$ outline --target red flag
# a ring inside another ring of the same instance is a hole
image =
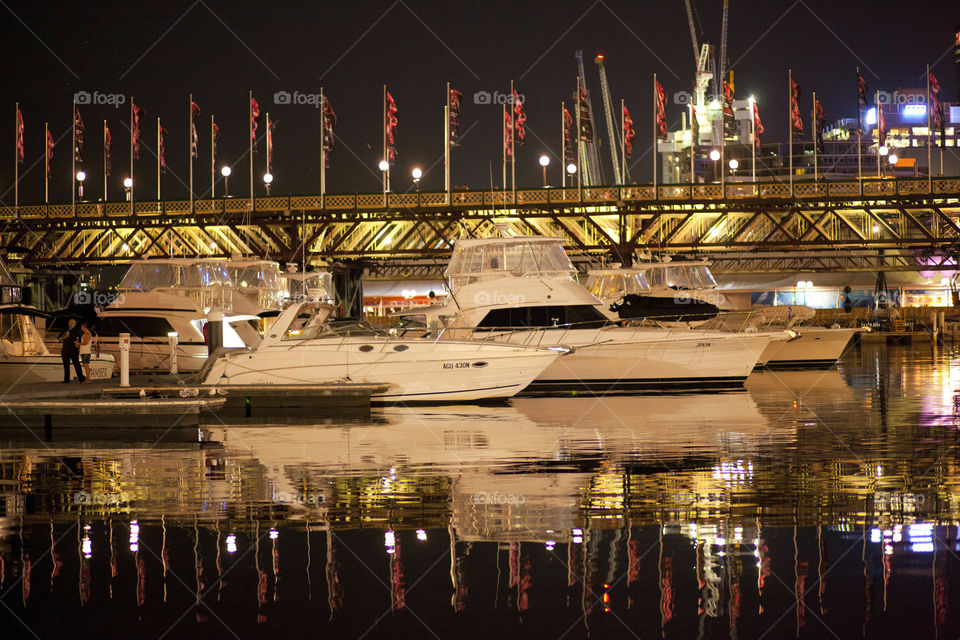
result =
[[[594,136],[590,115],[590,111],[586,94],[585,87],[581,84],[579,88],[578,104],[580,124],[579,125],[580,131],[578,132],[579,140],[588,143],[593,142]]]
[[[656,111],[657,139],[668,139],[667,125],[665,114],[665,93],[663,88],[659,81],[655,81],[655,89],[656,93],[655,97],[656,107]]]
[[[111,146],[112,140],[111,133],[108,127],[104,124],[104,148],[105,172],[106,176],[111,176]]]
[[[512,157],[512,137],[511,133],[513,128],[513,124],[510,113],[509,111],[504,110],[504,142],[505,156],[508,158]]]
[[[754,129],[755,144],[759,148],[761,144],[761,137],[765,130],[759,115],[758,105],[754,102],[753,107]]]
[[[931,109],[931,124],[934,129],[939,129],[941,138],[941,147],[945,146],[945,126],[944,109],[943,104],[940,98],[940,87],[938,82],[933,73],[929,72],[929,78],[930,94],[927,107]]]
[[[635,136],[635,131],[632,119],[625,105],[623,106],[622,113],[622,131],[624,147],[624,152],[626,157],[630,157],[632,153],[632,142]]]
[[[722,107],[724,136],[732,138],[737,136],[737,128],[733,108],[734,93],[733,88],[726,79],[723,82],[723,102]]]
[[[573,118],[569,111],[564,106],[563,111],[563,130],[565,155],[564,160],[564,165],[575,164],[576,160],[576,150],[574,146],[572,133],[573,123]]]
[[[386,95],[387,103],[386,122],[385,124],[388,143],[387,154],[389,164],[393,165],[397,157],[396,148],[395,136],[398,123],[398,110],[394,100],[391,94],[387,91]]]
[[[220,136],[220,129],[218,125],[214,122],[212,122],[212,150],[213,162],[215,162],[217,154],[217,142]]]
[[[53,137],[51,133],[47,129],[46,152],[46,168],[47,176],[49,176],[51,172],[51,163],[53,158],[55,142]]]
[[[876,106],[878,117],[878,146],[880,147],[885,146],[887,131],[882,106],[879,102]]]
[[[514,88],[513,97],[513,107],[514,141],[516,145],[523,146],[525,141],[525,126],[526,116],[523,110],[522,102],[518,92]]]
[[[257,145],[256,134],[258,127],[258,123],[257,121],[260,115],[260,109],[256,100],[251,95],[250,104],[251,120],[250,125],[251,145],[252,143],[254,152],[257,152]]]
[[[328,98],[324,96],[324,101],[322,118],[323,122],[322,140],[322,144],[324,151],[325,168],[330,168],[330,156],[335,148],[334,128],[336,124],[336,115]]]
[[[826,120],[822,106],[819,99],[816,99],[814,109],[816,147],[818,152],[822,153],[824,151],[823,136],[823,131],[826,125]]]
[[[157,156],[161,172],[166,172],[165,156],[164,149],[164,135],[166,131],[163,127],[158,125],[159,129],[158,138],[158,152]]]
[[[74,153],[76,162],[81,163],[83,162],[82,150],[84,135],[84,125],[78,108],[75,106],[74,122],[75,134],[75,146]]]
[[[273,162],[273,132],[275,128],[275,122],[268,120],[268,124],[266,132],[267,163],[269,167]]]
[[[791,79],[791,135],[802,135],[803,131],[803,124],[799,107],[799,101],[801,93],[801,89],[797,82]]]
[[[16,139],[17,155],[17,163],[22,164],[24,160],[24,125],[21,111],[17,105],[16,109],[17,131]]]
[[[858,131],[863,132],[863,113],[868,103],[868,88],[866,83],[860,72],[860,68],[858,66],[856,71],[857,75],[858,112]]]
[[[137,160],[139,157],[140,143],[140,121],[143,115],[143,110],[136,103],[132,103],[133,122],[132,137],[133,155]]]
[[[449,104],[449,127],[450,137],[449,144],[453,147],[460,147],[459,136],[459,121],[461,104],[462,92],[455,89],[450,89]]]
[[[198,157],[198,137],[195,120],[200,113],[200,109],[198,105],[195,101],[191,101],[191,120],[190,124],[191,128],[191,157],[194,158]]]

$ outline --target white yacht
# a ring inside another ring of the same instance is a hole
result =
[[[22,305],[22,289],[15,283],[4,265],[0,261],[0,384],[6,388],[22,383],[52,382],[63,381],[63,365],[59,355],[50,353],[43,341],[41,333],[34,322],[34,317],[47,317],[44,313],[30,306]],[[114,360],[111,356],[93,353],[89,364],[91,380],[110,379],[114,369]],[[75,376],[72,366],[69,374]]]
[[[445,325],[447,336],[541,346],[565,346],[573,351],[550,365],[529,388],[531,392],[558,393],[594,392],[601,393],[692,388],[728,388],[741,386],[771,340],[769,336],[698,331],[687,328],[621,327],[609,321],[601,310],[602,302],[575,281],[576,271],[562,246],[563,238],[539,237],[504,237],[500,238],[458,240],[446,273],[451,294],[444,306],[426,311]]]
[[[341,382],[359,382],[390,385],[386,391],[373,397],[380,402],[457,402],[510,398],[525,388],[567,349],[532,348],[514,345],[395,336],[371,325],[357,321],[327,322],[333,307],[326,303],[301,302],[292,304],[282,312],[256,348],[228,353],[212,361],[201,374],[204,384],[229,385],[296,385]]]
[[[690,307],[690,323],[701,329],[774,332],[791,331],[790,339],[773,339],[762,354],[758,365],[786,367],[795,366],[830,366],[839,359],[850,340],[857,332],[857,328],[819,327],[812,324],[814,309],[797,305],[778,307],[758,305],[742,310],[733,309],[723,294],[717,290],[717,283],[710,271],[710,262],[702,261],[677,261],[667,262],[646,262],[637,264],[631,269],[611,269],[594,271],[587,287],[603,298],[606,308],[633,293],[655,298],[671,298],[679,309]],[[711,304],[723,313],[712,319],[707,316],[694,317],[698,311]],[[634,280],[639,276],[649,288],[646,292],[633,291],[637,288]]]
[[[219,310],[225,313],[223,326],[224,346],[234,348],[247,346],[232,325],[238,319],[230,316],[233,305],[233,286],[225,262],[176,258],[138,260],[133,262],[119,285],[117,298],[99,314],[96,330],[103,352],[119,355],[119,333],[131,334],[130,371],[168,371],[170,367],[170,335],[177,334],[178,370],[182,372],[198,371],[207,359],[208,351],[203,329],[211,310]]]

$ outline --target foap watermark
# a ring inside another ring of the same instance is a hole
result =
[[[692,304],[698,302],[708,303],[718,307],[725,303],[726,299],[722,293],[715,291],[698,291],[695,297],[690,295],[690,293],[681,291],[674,294],[674,302],[677,304]]]
[[[304,492],[278,492],[274,497],[274,502],[278,504],[291,504],[313,506],[325,504],[325,498],[323,494],[312,492]]]
[[[901,511],[917,511],[921,509],[926,501],[926,496],[922,494],[895,491],[891,492],[878,492],[874,493],[873,500],[875,509],[884,510]]]
[[[926,104],[927,100],[925,93],[921,92],[904,92],[897,90],[893,92],[880,91],[876,94],[880,104],[900,105],[917,104]]]
[[[279,91],[274,93],[273,99],[275,105],[292,105],[299,106],[306,105],[315,108],[320,108],[322,104],[321,99],[322,94],[318,93],[304,93],[297,91],[292,92],[284,91]]]
[[[73,501],[75,505],[120,505],[129,503],[129,496],[124,492],[113,493],[95,492],[76,492],[73,496]]]
[[[475,504],[500,505],[508,505],[517,506],[526,503],[526,496],[522,494],[507,494],[496,491],[492,492],[480,491],[472,495],[472,502]]]
[[[522,105],[525,103],[525,94],[517,93],[516,98],[509,93],[503,93],[498,91],[490,92],[483,90],[473,93],[473,98],[474,104],[481,105],[510,105],[516,102]]]
[[[92,305],[96,307],[105,307],[117,300],[119,304],[123,304],[123,294],[98,291],[81,290],[74,293],[72,299],[74,305]]]
[[[96,91],[92,92],[84,91],[79,91],[74,94],[73,99],[77,105],[107,105],[117,108],[126,103],[126,95],[119,93],[103,93]]]
[[[473,299],[474,304],[481,306],[494,305],[503,305],[520,304],[526,302],[526,298],[523,294],[498,292],[481,291],[474,294]]]

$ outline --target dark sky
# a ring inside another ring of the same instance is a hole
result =
[[[587,60],[587,79],[599,111],[599,82],[593,55],[604,52],[614,102],[624,97],[637,127],[634,178],[649,182],[653,73],[658,73],[669,98],[692,84],[694,63],[683,3],[679,0],[511,2],[391,1],[383,2],[227,2],[11,2],[0,7],[0,36],[5,51],[4,78],[0,93],[0,192],[8,205],[13,201],[14,102],[20,100],[26,128],[26,160],[21,170],[21,202],[43,201],[43,121],[49,121],[57,144],[50,200],[70,201],[70,102],[75,91],[130,94],[146,109],[145,147],[136,166],[138,198],[154,198],[156,117],[162,117],[167,132],[166,198],[187,197],[188,95],[192,91],[202,110],[196,184],[199,194],[210,189],[209,116],[215,114],[222,131],[220,158],[234,165],[231,193],[247,194],[246,135],[247,91],[251,90],[275,122],[274,194],[319,192],[320,111],[310,106],[274,105],[275,91],[315,94],[323,86],[338,114],[338,145],[328,177],[328,192],[377,191],[380,183],[375,166],[381,155],[381,86],[386,82],[399,107],[398,161],[393,180],[394,191],[409,188],[409,171],[416,165],[425,169],[423,189],[442,189],[442,111],[445,81],[464,92],[462,115],[463,147],[454,151],[453,183],[488,188],[490,162],[499,182],[501,156],[499,107],[473,104],[475,91],[507,91],[512,77],[526,98],[528,144],[518,152],[518,185],[539,185],[538,155],[548,150],[554,157],[551,182],[559,181],[560,100],[569,100],[576,83],[575,49],[582,49]],[[852,113],[855,103],[854,69],[859,63],[870,89],[922,86],[924,65],[931,62],[948,98],[956,95],[951,32],[960,19],[957,0],[852,2],[804,0],[731,0],[728,49],[739,97],[756,95],[769,141],[783,138],[786,127],[788,67],[804,89],[803,112],[808,112],[809,90],[817,90],[829,121]],[[115,141],[110,192],[115,200],[128,169],[128,107],[85,106],[88,197],[101,197],[101,125],[106,117]],[[700,24],[709,40],[719,42],[721,0],[695,0]],[[667,116],[677,124],[684,107],[670,103]],[[257,183],[263,172],[263,144],[255,160]]]

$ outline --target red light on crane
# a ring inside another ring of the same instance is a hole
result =
[[[595,57],[595,62],[599,63],[600,62],[604,61],[604,55],[602,54],[597,54],[596,59]]]

